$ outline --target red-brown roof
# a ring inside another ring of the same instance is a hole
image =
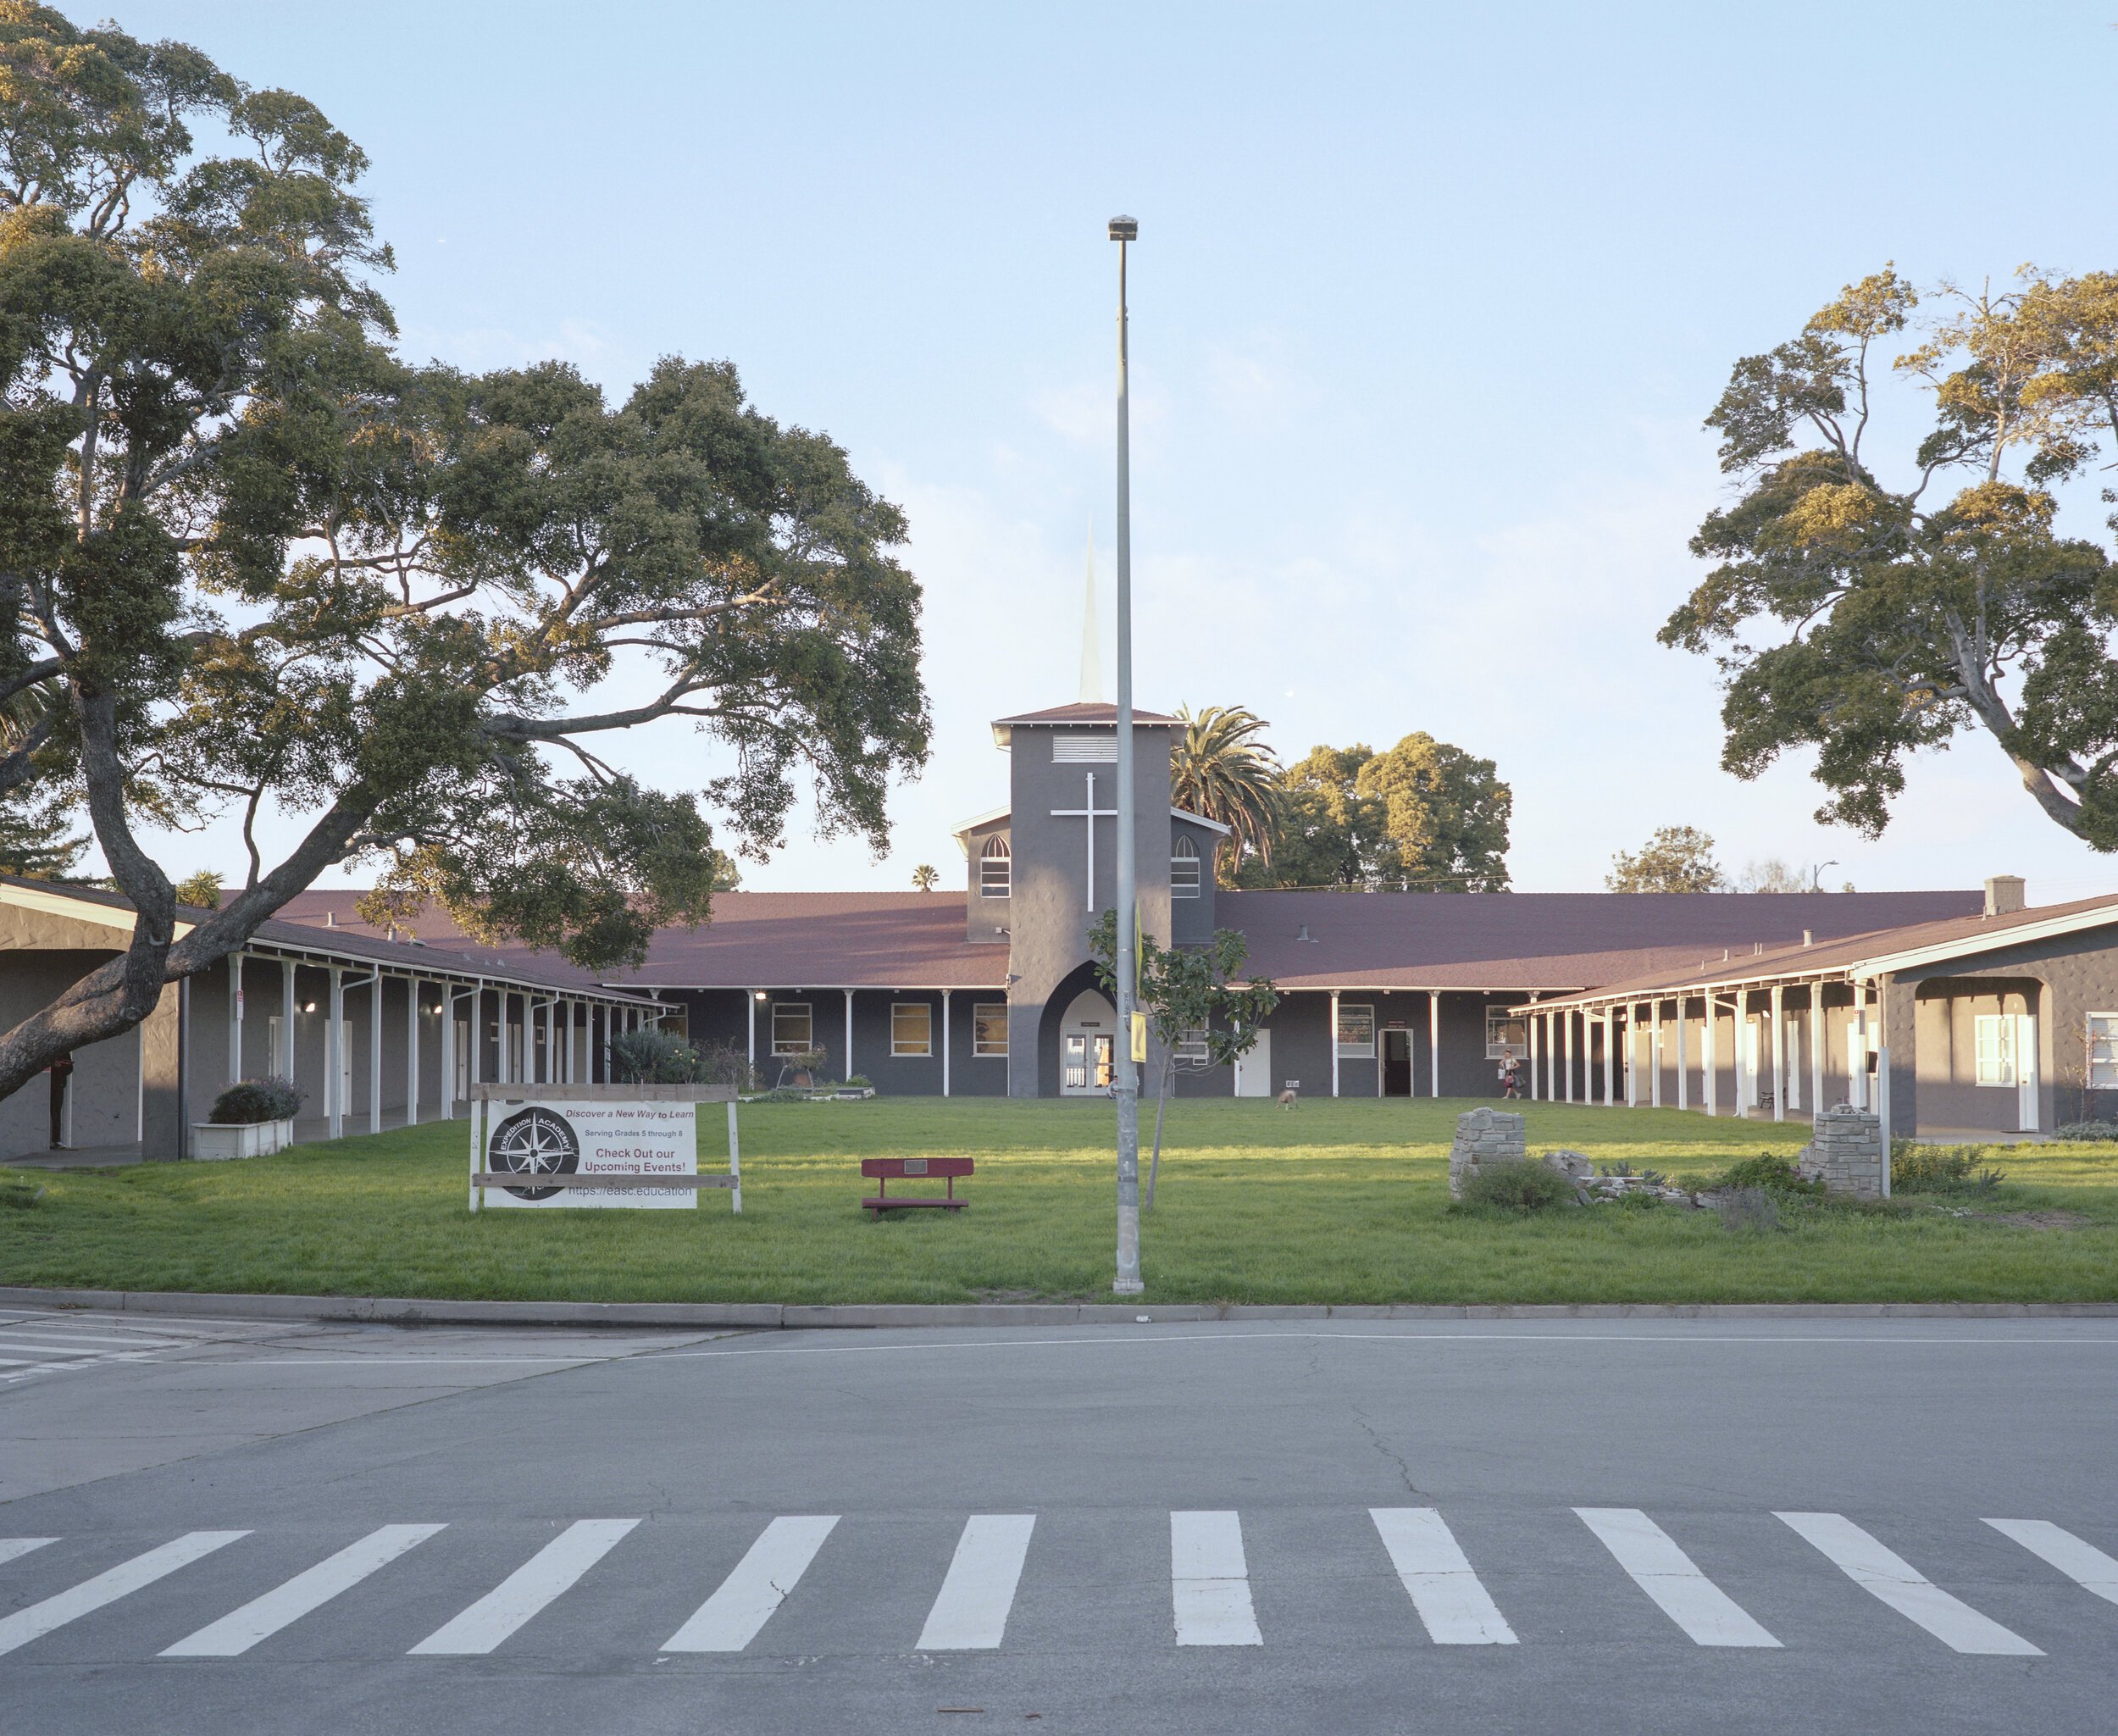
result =
[[[1713,988],[1739,983],[1838,976],[1851,967],[1898,954],[1940,948],[1960,949],[1966,957],[2007,944],[2009,937],[2050,922],[2106,912],[2112,923],[2118,923],[2118,894],[1990,916],[1977,913],[1862,933],[1808,946],[1769,947],[1763,954],[1734,953],[1727,959],[1662,968],[1597,985],[1594,994],[1566,999],[1600,1001],[1636,995],[1644,1000],[1662,993]]]
[[[1104,724],[1116,727],[1117,709],[1114,704],[1104,702],[1078,702],[995,720],[995,727],[1023,725],[1086,725]],[[1181,719],[1135,707],[1134,713],[1134,725],[1178,726]]]
[[[1004,988],[1008,967],[1006,943],[973,946],[966,942],[966,892],[721,892],[713,896],[712,923],[696,930],[665,928],[654,936],[646,965],[636,973],[610,972],[600,979],[639,988],[773,987]],[[341,929],[358,925],[358,890],[313,890],[289,903],[282,919],[320,924],[330,912]],[[432,908],[411,923],[419,938],[443,946],[469,945],[444,912]],[[563,962],[513,941],[496,947],[475,946],[478,953],[518,961],[535,958],[545,970],[568,971]]]
[[[1249,970],[1290,989],[1483,989],[1501,991],[1577,990],[1696,968],[1708,956],[1798,944],[1804,929],[1826,941],[1910,923],[1974,916],[1983,908],[1980,890],[1938,892],[1758,895],[1552,894],[1427,895],[1272,891],[1218,892],[1217,923],[1244,931],[1250,946]],[[640,987],[1002,987],[1007,973],[1007,946],[966,943],[967,894],[961,892],[718,893],[710,927],[657,934],[643,970],[603,979]],[[491,948],[471,943],[437,910],[413,923],[421,940],[564,975],[571,968],[515,943]],[[311,890],[289,904],[282,920],[321,923],[327,911],[358,932],[358,891]]]
[[[1406,894],[1274,890],[1217,893],[1216,923],[1243,931],[1250,950],[1248,968],[1287,988],[1552,990],[1587,988],[1661,972],[1696,968],[1707,956],[1799,944],[1803,930],[1829,938],[1975,913],[1983,909],[1983,891],[1760,894]]]

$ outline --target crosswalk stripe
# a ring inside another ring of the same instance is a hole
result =
[[[2095,1595],[2118,1604],[2118,1560],[2049,1521],[1988,1519],[1982,1521],[2034,1553]]]
[[[464,1656],[488,1654],[569,1588],[640,1521],[631,1518],[576,1521],[500,1584],[413,1648],[408,1655]]]
[[[0,1654],[8,1653],[64,1625],[121,1598],[249,1534],[247,1530],[191,1532],[121,1564],[75,1587],[0,1619]]]
[[[1263,1644],[1256,1620],[1250,1589],[1239,1513],[1232,1511],[1172,1511],[1171,1516],[1173,1608],[1178,1645],[1259,1645]]]
[[[1430,1637],[1437,1644],[1516,1644],[1517,1638],[1478,1578],[1438,1510],[1428,1508],[1371,1508],[1371,1517],[1403,1584]]]
[[[990,1649],[1001,1645],[1035,1522],[1035,1515],[973,1515],[967,1521],[939,1595],[929,1612],[916,1647],[918,1650]]]
[[[445,1527],[438,1524],[386,1525],[234,1611],[164,1650],[162,1656],[236,1656],[341,1594]]]
[[[25,1538],[0,1538],[0,1565],[12,1561],[33,1550],[58,1540],[55,1538],[46,1537]]]
[[[773,1520],[713,1594],[661,1648],[664,1652],[733,1652],[743,1650],[796,1586],[838,1521],[838,1516],[782,1516]]]
[[[1701,1572],[1683,1550],[1645,1512],[1636,1509],[1578,1508],[1574,1510],[1627,1572],[1688,1637],[1699,1645],[1778,1648],[1781,1643]]]
[[[2043,1656],[2043,1651],[1928,1581],[1873,1536],[1841,1515],[1827,1513],[1778,1512],[1776,1516],[1810,1542],[1858,1584],[1960,1654]]]

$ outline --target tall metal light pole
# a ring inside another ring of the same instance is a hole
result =
[[[1116,1081],[1117,1132],[1117,1242],[1114,1293],[1128,1295],[1144,1290],[1139,1268],[1139,1074],[1133,1051],[1136,972],[1135,787],[1131,634],[1129,519],[1129,445],[1126,272],[1129,242],[1138,236],[1137,220],[1120,215],[1109,220],[1108,236],[1120,244],[1117,415],[1117,796],[1116,954],[1117,1031]]]

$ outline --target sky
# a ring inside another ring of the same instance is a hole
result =
[[[109,3],[121,28],[192,42],[247,84],[299,91],[361,144],[406,355],[478,369],[564,358],[619,402],[662,355],[731,360],[767,414],[830,434],[861,476],[908,513],[935,731],[924,774],[892,790],[890,853],[814,839],[809,813],[743,884],[757,890],[905,888],[923,862],[962,883],[951,827],[1006,800],[990,719],[1077,696],[1084,558],[1094,537],[1112,675],[1117,212],[1140,221],[1132,255],[1133,546],[1138,703],[1250,706],[1283,757],[1422,730],[1495,763],[1515,794],[1510,868],[1518,890],[1587,890],[1658,824],[1703,828],[1728,868],[1772,856],[1867,890],[1958,886],[2021,873],[2035,902],[2118,889],[2118,868],[2044,819],[1988,737],[1922,757],[1881,840],[1814,824],[1822,791],[1793,760],[1746,784],[1722,771],[1715,668],[1654,638],[1703,573],[1687,540],[1730,490],[1703,423],[1738,358],[1786,341],[1844,285],[1890,262],[1920,285],[2114,267],[2108,114],[2118,50],[2110,8],[2076,3],[1683,5],[800,4]],[[713,746],[673,724],[611,756],[664,787],[700,787],[724,764]],[[1869,446],[1886,483],[1904,476],[1926,407],[1896,388]],[[241,875],[237,835],[229,826],[165,841],[166,866]],[[2110,541],[2091,488],[2067,502],[2061,528]],[[358,865],[319,884],[368,884]]]

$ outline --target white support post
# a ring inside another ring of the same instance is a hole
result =
[[[1677,1091],[1677,1106],[1680,1111],[1688,1110],[1688,999],[1680,990],[1676,1003]]]
[[[1559,1033],[1555,1022],[1556,1015],[1548,1011],[1544,1016],[1544,1101],[1558,1101],[1557,1055]]]
[[[1651,1090],[1651,1107],[1659,1109],[1662,1105],[1661,1077],[1662,1063],[1661,1023],[1661,1004],[1658,996],[1651,1004],[1649,1047],[1650,1052],[1649,1062]]]
[[[417,1125],[420,1072],[419,1033],[420,1007],[419,979],[413,976],[408,979],[407,1017],[408,1027],[407,1041],[406,1127]]]
[[[1614,1050],[1616,1029],[1615,1007],[1607,1007],[1604,1009],[1603,1096],[1604,1106],[1616,1106],[1615,1089],[1615,1061]]]
[[[849,988],[845,990],[845,1057],[843,1078],[850,1078],[854,1071],[853,1058],[854,990]]]
[[[344,1058],[344,1031],[342,968],[333,966],[330,972],[326,1060],[325,1101],[328,1137],[335,1140],[343,1134],[342,1071]]]
[[[942,1094],[945,1098],[951,1096],[951,990],[945,988],[942,991],[941,1026]],[[849,1045],[849,1073],[851,1051]]]
[[[1785,1120],[1788,1071],[1786,1064],[1785,1029],[1783,1014],[1783,986],[1776,983],[1770,990],[1770,1013],[1772,1027],[1771,1059],[1775,1087],[1772,1119],[1777,1123]]]
[[[477,1185],[474,1179],[480,1172],[480,1153],[483,1104],[474,1101],[469,1104],[470,1132],[469,1151],[469,1173],[473,1179],[469,1184],[469,1210],[476,1213],[482,1207],[482,1191]]]
[[[1628,1003],[1626,1008],[1625,1039],[1627,1106],[1629,1109],[1637,1107],[1639,1075],[1637,1051],[1637,1004]]]
[[[733,1211],[739,1216],[741,1211],[741,1196],[737,1104],[731,1100],[727,1106],[727,1120],[729,1173],[735,1182],[731,1190]]]
[[[482,1081],[482,1031],[485,985],[480,979],[471,991],[471,1017],[469,1021],[469,1083],[474,1085]],[[475,1122],[477,1112],[474,1106],[473,1118]],[[468,1099],[471,1095],[467,1089],[465,1095]]]
[[[243,965],[246,955],[239,951],[229,956],[227,962],[229,974],[229,1034],[227,1062],[227,1084],[237,1084],[241,1078],[243,1025],[244,1022]]]
[[[1541,1019],[1533,1011],[1526,1019],[1526,1033],[1529,1051],[1528,1056],[1529,1093],[1531,1101],[1538,1101],[1539,1086],[1539,1062]]]
[[[383,975],[379,965],[369,976],[369,1040],[368,1056],[370,1075],[369,1084],[368,1131],[371,1134],[381,1131],[382,1068],[381,1069]]]
[[[1335,1099],[1339,1095],[1339,1044],[1340,990],[1334,989],[1330,991],[1331,1095]],[[1128,1040],[1128,1034],[1121,1031],[1118,1040]]]
[[[281,1076],[291,1081],[294,1079],[297,1051],[295,1025],[297,1012],[296,984],[296,967],[292,959],[283,959],[281,978],[281,1039],[283,1055],[278,1058]]]
[[[1705,1112],[1710,1118],[1717,1115],[1717,1000],[1710,988],[1704,998],[1705,1028],[1703,1036],[1703,1098]]]
[[[1810,1111],[1813,1123],[1823,1106],[1826,1033],[1822,1016],[1822,984],[1819,982],[1810,985],[1810,1039],[1811,1059],[1811,1097]]]
[[[1430,1095],[1439,1099],[1439,991],[1428,990],[1428,995],[1429,1008]]]
[[[756,1011],[759,990],[751,989],[745,991],[747,1013],[747,1061],[752,1073],[756,1071],[757,1052],[757,1029]]]
[[[1564,1055],[1563,1061],[1563,1101],[1570,1104],[1573,1101],[1575,1014],[1570,1008],[1560,1016],[1563,1022]]]

